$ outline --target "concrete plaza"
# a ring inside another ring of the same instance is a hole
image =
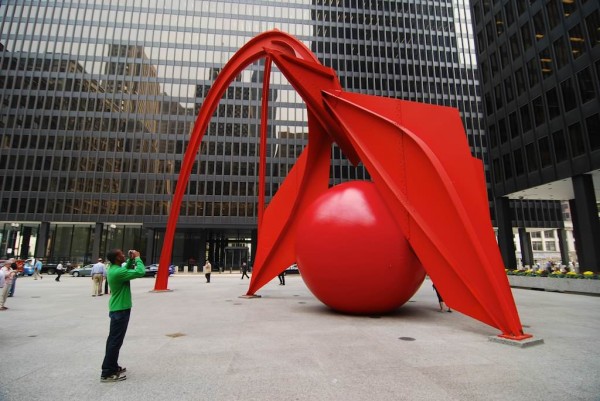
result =
[[[212,273],[212,283],[206,284],[203,275],[181,275],[169,278],[171,292],[153,293],[154,279],[142,278],[132,282],[134,306],[128,332],[121,352],[120,365],[127,367],[127,380],[116,383],[100,383],[100,370],[109,323],[107,308],[108,296],[91,297],[92,279],[64,276],[58,284],[51,275],[36,281],[29,277],[18,278],[15,297],[7,299],[8,310],[0,313],[0,401],[67,400],[345,400],[457,400],[557,400],[600,400],[600,298],[591,296],[512,289],[525,330],[544,340],[542,345],[520,348],[489,341],[498,331],[459,313],[440,313],[430,281],[426,281],[412,300],[393,314],[384,316],[347,316],[330,311],[310,293],[299,275],[286,275],[287,286],[279,286],[276,278],[258,292],[263,298],[241,299],[249,284],[238,275]]]

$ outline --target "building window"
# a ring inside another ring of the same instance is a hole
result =
[[[586,128],[590,146],[593,151],[600,149],[600,114],[596,114],[586,119]]]
[[[531,47],[532,43],[530,26],[528,22],[521,27],[521,37],[524,49],[526,51]]]
[[[591,72],[589,67],[588,67],[577,74],[582,103],[586,103],[587,102],[594,99],[596,95],[595,86],[592,77]]]
[[[509,126],[511,137],[511,138],[515,138],[519,136],[520,132],[519,127],[517,112],[516,111],[509,114]]]
[[[529,81],[529,87],[532,88],[539,83],[539,79],[537,65],[537,60],[535,59],[531,59],[527,64],[528,77]]]
[[[590,47],[594,47],[600,44],[600,11],[597,10],[585,18],[587,28],[588,36],[590,40]]]
[[[525,171],[522,151],[520,148],[515,150],[513,154],[514,154],[515,167],[516,175],[518,176],[523,175]]]
[[[576,6],[577,8],[575,1],[569,0],[562,0],[561,2],[563,9],[563,11],[565,18],[569,17],[572,13],[576,11]]]
[[[509,1],[505,4],[504,9],[506,20],[507,28],[511,25],[512,25],[515,20],[514,13],[512,5],[512,1]]]
[[[561,88],[563,104],[565,111],[573,110],[576,106],[576,97],[572,79],[569,78],[561,83]]]
[[[570,125],[568,129],[569,133],[569,137],[571,148],[572,153],[574,157],[582,155],[585,153],[585,145],[583,139],[580,122],[575,124]]]
[[[509,38],[512,55],[513,60],[517,59],[520,55],[520,48],[519,44],[518,35],[516,34],[512,36]]]
[[[555,241],[545,241],[546,251],[556,251],[556,245]]]
[[[521,120],[521,125],[523,129],[523,133],[527,132],[528,131],[532,128],[530,115],[528,105],[526,104],[520,108]]]
[[[553,72],[552,59],[551,53],[549,48],[545,48],[539,53],[540,66],[542,73],[544,79],[545,79],[552,75]]]
[[[532,250],[535,251],[543,251],[543,246],[542,241],[532,241]]]
[[[539,96],[532,101],[534,113],[534,118],[535,126],[537,127],[544,123],[545,121],[544,108],[544,104],[543,100],[541,96]]]
[[[526,91],[526,87],[524,74],[522,68],[520,68],[515,71],[515,78],[517,89],[518,94],[519,96],[525,92]]]
[[[566,143],[564,137],[563,130],[558,130],[560,131],[556,131],[552,134],[552,138],[554,153],[556,158],[556,162],[559,163],[567,160],[568,154],[567,155]]]
[[[549,23],[550,23],[550,28],[551,30],[557,26],[560,22],[560,14],[556,1],[558,0],[550,0],[550,2],[546,5]]]
[[[540,11],[533,17],[534,23],[535,34],[536,40],[540,40],[544,38],[546,31],[545,23],[544,20],[543,13]]]
[[[551,120],[559,116],[560,114],[560,110],[558,97],[556,88],[552,88],[546,92],[546,101],[548,106],[549,116]]]
[[[585,52],[585,48],[584,44],[585,40],[583,34],[579,25],[576,25],[568,32],[569,36],[569,40],[570,42],[573,59],[577,59],[579,57]]]
[[[554,51],[556,59],[556,63],[559,69],[566,65],[568,62],[568,49],[565,43],[564,37],[562,36],[553,43]]]
[[[535,171],[538,169],[537,152],[534,143],[530,143],[526,145],[526,151],[528,170],[530,173]]]
[[[501,68],[505,68],[510,64],[508,51],[507,44],[505,43],[500,46],[499,50],[500,54]]]
[[[505,179],[509,179],[513,177],[513,172],[510,154],[507,154],[503,156],[504,173]]]
[[[495,15],[495,17],[496,33],[498,37],[503,33],[505,29],[504,22],[503,20],[501,11]]]
[[[545,137],[540,138],[538,143],[539,147],[540,155],[541,167],[544,168],[549,166],[552,164],[552,160],[550,150],[549,138],[547,136],[543,136]]]

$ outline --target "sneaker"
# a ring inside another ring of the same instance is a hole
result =
[[[118,370],[118,372],[117,372],[119,375],[126,372],[127,369],[124,367],[120,367],[119,365]]]
[[[101,382],[116,382],[126,380],[126,375],[120,375],[119,373],[104,377],[101,377]]]

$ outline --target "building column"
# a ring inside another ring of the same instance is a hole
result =
[[[569,260],[569,251],[567,239],[566,230],[564,229],[557,229],[557,232],[561,257],[561,263],[566,266],[568,266]]]
[[[101,250],[101,246],[103,229],[103,223],[95,223],[94,232],[94,237],[92,247],[92,262],[97,261],[101,256],[104,260],[106,255],[100,255]]]
[[[516,254],[516,250],[514,242],[514,236],[512,228],[512,217],[509,198],[504,197],[496,198],[496,220],[498,227],[498,242],[501,254],[506,268],[513,269],[517,269]]]
[[[530,233],[527,232],[525,228],[521,227],[518,230],[521,250],[522,260],[523,267],[528,266],[530,267],[533,266],[533,252],[531,242],[531,238]]]
[[[24,226],[22,231],[21,234],[21,238],[22,240],[20,249],[18,253],[18,257],[21,259],[28,259],[29,255],[28,256],[30,243],[32,232],[32,227]]]
[[[42,258],[46,256],[46,247],[49,239],[50,229],[50,222],[41,222],[38,233],[36,243],[35,254],[35,258]]]
[[[600,247],[597,246],[600,241],[600,221],[598,215],[598,209],[591,175],[583,174],[584,175],[573,176],[572,181],[575,199],[570,202],[577,256],[578,260],[578,271],[596,271],[600,270]]]

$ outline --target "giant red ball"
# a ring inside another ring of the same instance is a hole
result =
[[[353,314],[369,314],[390,312],[407,302],[419,288],[425,278],[425,271],[376,189],[374,183],[363,181],[352,181],[333,187],[314,201],[301,218],[297,231],[296,251],[298,267],[308,288],[320,301],[335,310]]]

